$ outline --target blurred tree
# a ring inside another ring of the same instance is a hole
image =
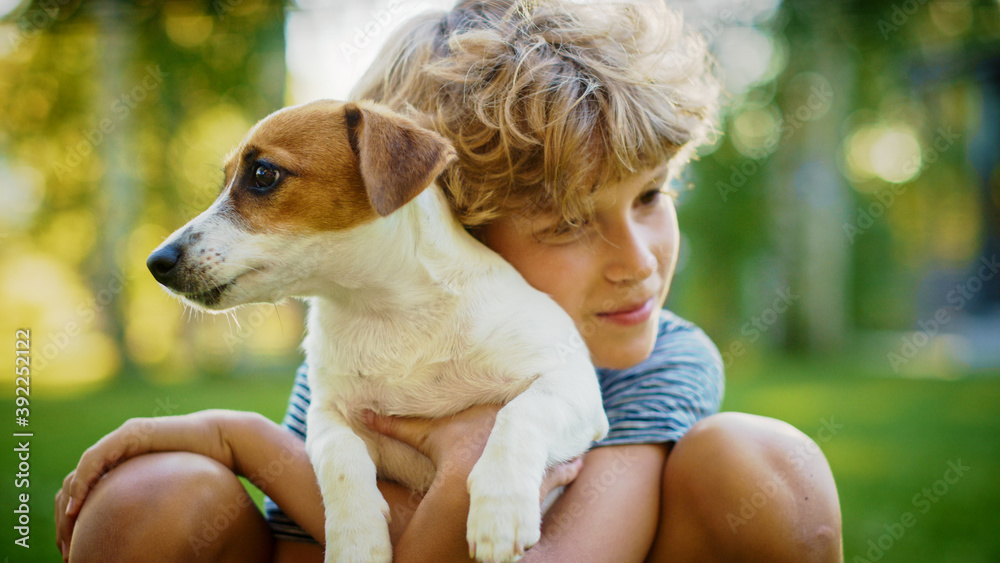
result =
[[[681,224],[690,253],[671,298],[671,307],[703,324],[727,354],[763,342],[788,350],[838,350],[853,342],[854,331],[906,331],[942,306],[954,284],[971,278],[967,266],[996,253],[998,187],[995,56],[1000,50],[1000,5],[988,0],[897,0],[829,2],[814,0],[784,0],[777,15],[765,21],[728,18],[737,27],[762,26],[773,38],[777,71],[733,92],[724,122],[724,139],[693,166],[694,189],[680,208]],[[720,21],[744,3],[719,3],[712,22],[701,26],[711,42],[718,43]],[[918,298],[918,289],[936,268],[952,273],[929,288],[930,298]],[[774,315],[777,292],[787,287],[797,299]],[[984,283],[970,309],[993,297],[997,287]]]
[[[202,170],[201,163],[182,160],[176,148],[190,142],[181,133],[205,123],[205,115],[234,115],[242,134],[248,124],[283,105],[285,82],[284,49],[284,3],[278,0],[124,1],[43,2],[35,0],[7,18],[18,26],[9,34],[10,52],[0,60],[0,114],[3,154],[40,172],[44,195],[40,208],[24,228],[34,238],[73,248],[74,227],[96,234],[90,244],[77,248],[76,256],[61,255],[86,276],[95,300],[110,290],[114,295],[99,308],[99,327],[121,345],[126,374],[133,358],[126,337],[128,314],[138,284],[127,283],[143,273],[135,255],[152,249],[133,249],[134,235],[148,224],[171,229],[187,220],[216,196],[222,176],[218,169]],[[208,159],[221,165],[221,155],[230,145],[209,148],[219,152]],[[217,120],[203,127],[222,128]]]

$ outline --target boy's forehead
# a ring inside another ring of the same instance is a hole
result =
[[[641,170],[627,173],[615,179],[610,163],[606,163],[602,174],[595,171],[594,180],[586,190],[574,190],[570,198],[572,205],[555,201],[550,197],[526,198],[519,201],[508,200],[507,212],[502,215],[526,227],[533,223],[558,221],[572,224],[589,221],[600,208],[615,204],[622,196],[630,199],[651,187],[659,187],[666,182],[671,171],[670,162],[664,162]]]
[[[641,188],[652,182],[657,182],[661,183],[666,181],[670,171],[669,163],[665,163],[654,167],[650,167],[634,172],[627,172],[616,178],[608,179],[596,185],[592,191],[592,196],[596,198],[610,192],[615,194],[625,188]]]

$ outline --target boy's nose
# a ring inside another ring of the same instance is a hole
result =
[[[629,225],[620,229],[618,235],[608,239],[609,247],[609,258],[606,270],[606,275],[609,280],[615,283],[642,281],[651,276],[657,269],[657,259],[649,244],[635,226]]]

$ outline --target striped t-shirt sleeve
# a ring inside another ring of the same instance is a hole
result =
[[[703,331],[669,311],[662,310],[658,335],[651,356],[638,365],[622,370],[598,370],[605,409],[610,425],[608,436],[594,446],[675,442],[697,421],[719,411],[724,389],[723,364],[717,348]]]
[[[307,364],[302,364],[297,370],[289,403],[282,425],[290,432],[304,441],[306,436],[306,414],[310,401],[311,395],[307,380]],[[265,496],[264,501],[264,508],[267,520],[273,534],[276,538],[315,543],[315,539],[279,508],[270,498]]]

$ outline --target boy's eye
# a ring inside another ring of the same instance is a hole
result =
[[[645,206],[654,204],[659,201],[660,197],[662,193],[660,188],[655,188],[643,193],[639,199],[639,204]]]
[[[587,221],[576,225],[564,222],[560,222],[555,225],[536,232],[535,238],[541,242],[555,244],[576,240],[586,233],[587,229],[591,226],[591,222]]]
[[[581,231],[587,228],[589,221],[581,224],[575,225],[567,223],[561,223],[546,233],[552,236],[562,236],[579,233]]]

